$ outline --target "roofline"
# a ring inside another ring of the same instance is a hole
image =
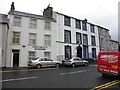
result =
[[[56,13],[64,16],[68,16],[68,17],[82,21],[84,20],[82,20],[68,15],[65,15],[65,14],[54,11]],[[99,25],[88,22],[86,23],[91,24],[104,29],[108,31],[110,30]]]
[[[52,18],[47,18],[41,15],[40,15],[29,13],[18,11],[9,11],[8,14],[10,15],[14,15],[26,17],[34,18],[43,20],[47,20],[51,21],[56,22],[56,20]]]
[[[118,41],[110,39],[109,41],[111,41],[119,43]]]

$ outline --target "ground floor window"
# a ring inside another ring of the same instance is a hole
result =
[[[36,56],[34,51],[29,51],[29,59],[35,58],[35,56]]]
[[[88,58],[89,57],[88,52],[88,46],[83,46],[83,58]]]
[[[92,58],[96,58],[96,48],[92,48]]]
[[[65,46],[65,59],[68,59],[72,57],[71,52],[71,46]]]
[[[51,58],[51,52],[44,52],[44,56],[50,58]]]

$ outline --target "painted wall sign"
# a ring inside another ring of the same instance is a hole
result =
[[[45,46],[33,46],[34,50],[46,50],[47,47]]]

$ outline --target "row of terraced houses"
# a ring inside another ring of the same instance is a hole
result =
[[[118,42],[114,40],[112,40],[110,35],[109,34],[109,29],[107,29],[98,25],[91,23],[86,19],[83,20],[66,15],[55,11],[53,11],[53,8],[49,6],[43,11],[43,15],[38,15],[24,12],[18,11],[15,10],[14,3],[12,3],[11,8],[7,15],[3,14],[0,14],[0,63],[0,67],[26,67],[27,65],[28,60],[34,57],[48,57],[52,59],[61,61],[61,60],[75,56],[77,56],[81,58],[85,58],[87,59],[92,58],[97,60],[97,56],[100,51],[118,51]]]

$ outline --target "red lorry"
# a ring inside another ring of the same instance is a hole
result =
[[[99,52],[98,57],[98,68],[97,66],[98,72],[102,73],[103,76],[109,75],[113,75],[120,76],[120,52]]]

